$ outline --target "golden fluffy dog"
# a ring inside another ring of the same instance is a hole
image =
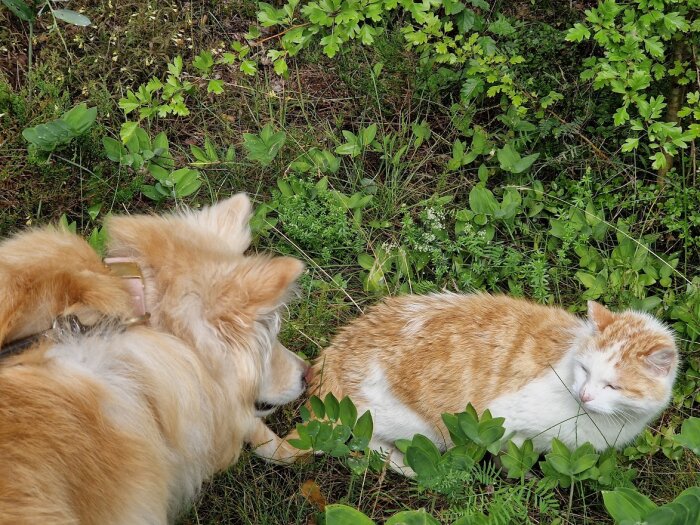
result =
[[[293,258],[243,255],[250,242],[250,203],[243,194],[200,211],[166,216],[113,217],[109,223],[109,255],[127,257],[140,268],[150,320],[147,324],[135,323],[133,290],[80,237],[52,228],[28,231],[0,244],[0,343],[4,348],[0,363],[0,521],[4,523],[52,523],[149,524],[170,522],[196,493],[204,479],[235,462],[245,442],[251,443],[259,454],[275,461],[286,445],[265,426],[261,417],[304,392],[307,365],[277,342],[281,307],[304,266]]]

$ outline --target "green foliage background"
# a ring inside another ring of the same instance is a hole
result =
[[[670,503],[684,490],[699,484],[700,463],[683,424],[700,415],[700,196],[696,142],[700,131],[700,6],[697,0],[558,1],[410,0],[334,0],[278,2],[109,3],[1,0],[0,5],[0,232],[6,236],[26,226],[59,220],[102,248],[101,219],[110,212],[162,211],[184,204],[197,207],[245,189],[255,199],[255,248],[299,256],[309,267],[281,335],[287,347],[313,358],[338,328],[384,295],[449,290],[505,292],[582,312],[587,299],[598,299],[612,308],[632,307],[653,313],[675,327],[684,360],[670,409],[618,456],[596,458],[597,474],[562,484],[547,458],[535,464],[526,449],[509,449],[513,473],[530,463],[535,480],[500,475],[487,454],[467,473],[453,473],[433,484],[418,484],[378,469],[357,449],[351,461],[326,457],[291,468],[272,467],[249,456],[210,483],[183,521],[195,523],[320,523],[324,515],[299,490],[303,482],[314,478],[327,502],[350,504],[380,523],[400,510],[425,508],[443,524],[480,513],[495,522],[511,512],[528,522],[612,523],[602,491],[633,484],[657,504]],[[273,426],[283,435],[298,422],[299,412],[294,405],[274,417]],[[645,506],[647,502],[620,494],[605,498]]]

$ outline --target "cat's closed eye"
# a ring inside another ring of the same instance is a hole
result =
[[[620,388],[620,387],[615,385],[609,384],[607,384],[605,388],[609,388],[613,390],[619,390]]]

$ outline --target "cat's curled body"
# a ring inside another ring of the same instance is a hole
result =
[[[387,299],[344,328],[316,361],[309,393],[323,397],[327,393],[350,396],[360,412],[370,410],[375,425],[371,447],[392,453],[392,465],[400,471],[404,463],[393,442],[421,432],[443,449],[450,446],[450,439],[440,417],[443,412],[461,412],[471,402],[479,413],[489,408],[494,416],[505,417],[506,436],[518,443],[531,437],[538,451],[547,450],[555,436],[571,448],[589,441],[599,450],[622,446],[634,439],[668,404],[679,358],[672,332],[652,316],[632,311],[613,313],[596,302],[589,302],[588,319],[582,319],[560,308],[538,305],[526,300],[493,295],[443,293],[424,296],[410,295]]]

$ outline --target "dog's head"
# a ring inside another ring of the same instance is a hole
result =
[[[255,405],[255,415],[262,416],[299,396],[305,388],[306,363],[276,341],[280,323],[280,310],[289,296],[295,282],[303,270],[303,264],[294,258],[244,255],[251,238],[249,223],[251,211],[250,201],[243,193],[201,210],[163,216],[123,216],[109,218],[108,225],[110,255],[134,257],[145,276],[146,300],[153,325],[186,340],[223,382],[236,381],[235,389],[247,405]]]

